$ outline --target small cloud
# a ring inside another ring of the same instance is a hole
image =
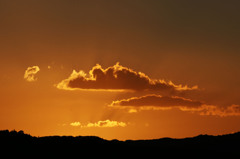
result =
[[[26,81],[31,82],[35,81],[38,79],[34,76],[40,71],[40,68],[37,66],[31,66],[33,67],[28,67],[26,71],[25,70],[24,78]]]
[[[126,125],[126,123],[122,122],[114,121],[106,120],[104,121],[99,121],[96,123],[89,123],[85,126],[88,127],[125,127]]]
[[[72,122],[74,123],[70,123],[70,125],[75,127],[80,126],[81,126],[81,123],[79,122]]]
[[[128,113],[137,113],[137,109],[131,108],[128,110]]]
[[[167,82],[163,80],[152,79],[145,74],[141,72],[137,72],[129,68],[122,66],[118,63],[105,69],[102,68],[102,66],[98,64],[91,69],[88,74],[83,71],[82,70],[78,72],[74,69],[72,73],[68,78],[63,80],[55,86],[59,89],[70,90],[94,90],[115,91],[147,91],[145,90],[154,91],[177,92],[189,90],[197,90],[198,86],[189,87],[181,85],[177,85],[172,82]]]
[[[126,127],[127,125],[126,123],[122,122],[107,120],[103,120],[105,121],[100,121],[93,123],[90,122],[86,124],[81,124],[80,122],[76,122],[70,123],[71,126],[85,128],[98,127],[102,128],[111,127]]]

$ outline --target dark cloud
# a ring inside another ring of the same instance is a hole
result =
[[[233,105],[222,107],[214,105],[205,104],[205,103],[200,101],[196,101],[189,99],[184,98],[175,96],[164,96],[152,94],[149,95],[148,95],[137,97],[132,97],[127,99],[117,100],[112,102],[109,106],[110,108],[123,109],[127,109],[129,113],[137,112],[143,110],[166,110],[174,108],[176,108],[182,111],[185,111],[197,113],[201,115],[215,115],[223,117],[224,116],[240,116],[240,105]]]
[[[57,88],[62,89],[69,90],[82,89],[105,90],[117,91],[121,90],[140,91],[148,90],[157,91],[165,91],[172,92],[190,90],[195,90],[199,88],[197,86],[191,87],[179,85],[176,85],[172,82],[167,82],[163,80],[150,79],[148,76],[141,72],[137,72],[129,68],[122,66],[118,63],[113,66],[107,67],[109,68],[104,69],[98,64],[91,69],[88,75],[83,71],[76,72],[74,69],[72,73],[69,78],[66,79],[57,84]]]
[[[201,102],[179,97],[175,96],[174,97],[164,96],[152,94],[150,95],[143,96],[139,97],[133,97],[128,99],[124,99],[111,102],[111,106],[132,107],[147,107],[164,108],[183,107],[192,108],[199,108],[202,104]]]

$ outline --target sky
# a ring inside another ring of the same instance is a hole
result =
[[[21,130],[35,136],[62,135],[95,135],[107,139],[149,139],[165,137],[182,138],[202,134],[208,134],[215,135],[235,132],[240,130],[240,39],[240,2],[233,0],[226,1],[220,0],[205,1],[177,0],[166,1],[162,0],[78,0],[43,0],[39,1],[23,0],[0,0],[0,81],[1,85],[0,94],[0,129]]]

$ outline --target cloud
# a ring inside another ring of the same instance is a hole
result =
[[[40,71],[40,68],[37,66],[31,66],[33,67],[28,67],[26,71],[25,70],[24,79],[27,80],[28,82],[32,82],[37,80],[38,79],[34,76]]]
[[[72,126],[76,126],[74,127],[81,126],[81,123],[79,122],[74,122],[69,124]]]
[[[147,95],[139,97],[132,97],[132,98],[113,101],[109,106],[110,108],[123,109],[127,109],[129,113],[135,113],[139,111],[146,110],[167,110],[171,109],[176,108],[182,111],[186,111],[200,114],[201,115],[215,115],[223,117],[226,116],[240,116],[240,105],[233,105],[225,107],[221,107],[219,106],[206,104],[203,102],[197,101],[193,101],[193,100],[175,96],[164,96],[152,94],[148,95]]]
[[[212,105],[205,105],[203,106],[201,112],[200,110],[200,115],[215,115],[223,117],[228,116],[240,116],[240,105],[236,105],[235,104],[225,107],[220,107]]]
[[[71,126],[78,127],[86,128],[97,127],[103,128],[110,127],[126,127],[127,125],[126,123],[122,122],[107,120],[103,120],[105,121],[100,121],[93,123],[90,122],[86,124],[81,124],[80,122],[76,122],[70,123]]]
[[[142,110],[167,110],[175,108],[184,111],[193,112],[202,115],[232,116],[240,115],[240,105],[233,105],[222,107],[215,105],[207,104],[201,101],[196,101],[188,99],[194,96],[193,90],[199,90],[197,86],[190,87],[186,86],[174,84],[172,81],[167,82],[164,80],[156,79],[152,79],[144,73],[135,71],[129,68],[123,66],[116,62],[116,64],[105,69],[101,65],[97,64],[87,73],[82,70],[78,72],[74,70],[68,78],[63,80],[55,86],[59,89],[70,90],[90,90],[113,91],[129,91],[138,92],[147,91],[153,93],[139,97],[135,97],[114,101],[109,105],[112,108],[127,109],[129,113],[135,113]],[[103,120],[102,123],[90,123],[88,125],[78,125],[79,123],[75,123],[75,125],[86,127],[96,127],[100,124],[100,125],[105,122]],[[165,96],[157,95],[156,96],[156,92],[163,94]],[[187,94],[186,91],[191,91],[191,93]],[[185,98],[179,96],[189,97]]]
[[[98,64],[91,69],[87,75],[83,70],[78,72],[74,70],[70,76],[66,79],[62,80],[61,82],[56,85],[57,88],[67,90],[94,90],[117,91],[142,91],[147,90],[166,91],[171,92],[189,90],[194,90],[198,89],[198,86],[189,87],[187,86],[177,85],[172,82],[167,82],[163,80],[150,79],[147,75],[141,72],[137,72],[129,68],[121,66],[118,62],[116,64],[105,69],[103,69],[101,65]]]
[[[127,99],[125,99],[114,101],[110,104],[110,107],[126,108],[130,108],[131,113],[132,112],[137,112],[133,110],[135,109],[133,108],[138,109],[161,109],[161,110],[174,108],[189,109],[199,109],[200,106],[201,108],[202,103],[198,101],[194,101],[189,99],[184,98],[175,96],[164,96],[152,94],[148,95],[147,95],[139,97],[134,97]]]

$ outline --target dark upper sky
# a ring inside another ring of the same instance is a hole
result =
[[[41,56],[44,56],[48,49],[52,51],[50,58],[57,54],[61,57],[70,54],[72,54],[67,56],[75,56],[77,51],[93,49],[100,56],[110,53],[119,55],[119,53],[123,54],[143,54],[139,57],[145,57],[151,54],[157,56],[170,52],[173,54],[180,52],[186,54],[193,54],[201,51],[201,54],[212,54],[217,55],[223,50],[234,56],[239,52],[239,29],[240,25],[239,14],[239,1],[224,1],[220,0],[212,1],[198,1],[186,0],[180,1],[176,0],[170,1],[141,0],[101,1],[66,1],[60,0],[44,1],[8,1],[1,0],[0,4],[1,32],[1,49],[12,49],[13,54],[19,54],[16,52],[29,56],[34,54],[32,49],[38,50],[42,49]]]
[[[119,61],[120,63],[147,73],[155,78],[161,77],[165,79],[172,80],[176,79],[178,83],[189,83],[194,85],[200,82],[208,83],[212,80],[214,85],[216,77],[222,86],[226,82],[234,87],[239,80],[239,69],[240,33],[240,12],[239,10],[240,2],[233,0],[228,1],[218,0],[204,1],[180,0],[167,1],[145,0],[126,0],[114,1],[110,0],[92,1],[87,0],[83,1],[46,0],[36,1],[15,1],[1,0],[0,3],[0,35],[1,66],[5,68],[14,67],[20,67],[25,68],[32,65],[49,65],[53,63],[57,63],[68,68],[83,69],[89,69],[97,63],[107,66],[111,65]],[[181,77],[183,72],[186,77]],[[205,82],[203,77],[208,77]],[[236,76],[234,79],[228,76]],[[190,78],[193,80],[185,81]]]

